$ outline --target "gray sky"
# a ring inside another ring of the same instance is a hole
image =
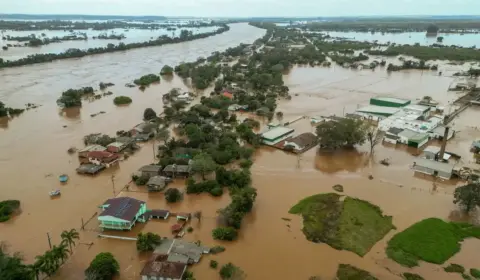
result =
[[[480,0],[0,0],[0,13],[56,14],[90,14],[113,15],[153,15],[176,16],[224,16],[228,17],[267,16],[335,16],[390,15],[463,15],[480,14]]]

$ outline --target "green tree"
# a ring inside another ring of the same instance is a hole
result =
[[[59,245],[54,245],[51,251],[56,262],[58,267],[65,262],[65,261],[68,257],[69,250],[68,249],[66,244],[61,244]]]
[[[171,66],[167,65],[163,66],[160,72],[160,75],[173,75],[174,70]]]
[[[182,196],[181,192],[176,188],[169,188],[165,193],[165,198],[167,202],[172,203],[176,202],[181,200]]]
[[[155,247],[161,244],[161,238],[158,234],[154,234],[154,233],[149,232],[147,233],[140,233],[138,234],[136,244],[137,250],[141,252],[152,251],[156,248]]]
[[[359,145],[363,144],[366,140],[367,131],[363,128],[365,128],[363,121],[354,119],[343,118],[343,119],[324,122],[319,125],[316,130],[318,137],[320,148],[333,150],[344,147],[352,147],[355,145]]]
[[[231,263],[226,263],[228,264],[223,265],[219,272],[221,279],[226,280],[241,280],[246,278],[245,274],[240,268],[236,266]]]
[[[442,43],[444,39],[444,37],[440,36],[438,37],[437,38],[437,42]]]
[[[24,265],[21,256],[17,253],[11,255],[7,253],[4,245],[0,243],[0,279],[30,280],[35,277],[29,271],[28,267]]]
[[[115,97],[113,101],[115,105],[123,105],[132,103],[132,99],[130,97],[124,96],[118,96],[116,97]]]
[[[435,24],[430,24],[427,28],[427,34],[437,34],[439,29],[438,26],[434,25]]]
[[[151,108],[146,108],[144,111],[144,112],[143,116],[144,120],[151,120],[156,118],[157,117],[157,113]]]
[[[467,185],[456,188],[454,192],[454,199],[453,203],[460,205],[468,214],[471,210],[475,209],[476,206],[480,206],[480,184],[467,184]]]
[[[119,272],[119,265],[117,261],[111,253],[107,252],[100,253],[94,258],[85,272],[86,280],[112,280]]]
[[[57,261],[51,251],[47,251],[42,255],[36,257],[36,261],[40,266],[40,271],[45,274],[49,276],[53,275],[56,270],[58,269],[57,262]]]
[[[192,171],[198,173],[202,174],[202,179],[205,180],[205,175],[212,172],[216,170],[216,165],[211,156],[205,153],[200,153],[193,158]]]
[[[217,227],[212,231],[212,235],[214,239],[219,240],[223,240],[232,241],[236,239],[238,235],[237,231],[235,228],[231,227]]]
[[[79,233],[74,229],[69,230],[71,231],[67,231],[65,230],[61,233],[62,243],[68,245],[70,248],[70,253],[73,253],[72,244],[74,247],[75,243],[76,238],[78,241],[79,237]]]

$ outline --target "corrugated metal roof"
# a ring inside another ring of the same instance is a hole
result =
[[[420,158],[415,159],[416,166],[425,167],[433,170],[436,171],[444,173],[452,173],[453,169],[455,165],[453,164],[445,163],[426,159]]]
[[[384,97],[380,96],[380,97],[371,98],[371,100],[378,100],[383,101],[396,103],[403,104],[410,102],[410,100],[406,99],[397,98],[393,97]]]
[[[278,126],[280,127],[276,127],[261,134],[262,138],[269,139],[269,140],[272,139],[272,140],[282,136],[293,132],[294,130],[294,129],[286,127],[284,127]]]
[[[370,105],[368,106],[362,107],[356,110],[356,111],[365,113],[376,114],[380,114],[385,115],[387,114],[392,115],[400,111],[400,109],[395,107],[388,107],[380,106]]]

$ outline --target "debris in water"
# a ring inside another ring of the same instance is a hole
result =
[[[281,219],[285,221],[291,221],[291,219],[289,218],[282,217]]]
[[[67,125],[63,125],[63,128],[69,127]]]
[[[343,192],[343,186],[338,184],[336,186],[335,184],[332,188],[336,191],[339,192]]]
[[[374,179],[373,175],[370,174],[368,177],[371,181],[372,180]]]
[[[386,159],[382,159],[380,162],[382,165],[389,166],[390,164],[389,158],[384,158]]]
[[[78,150],[74,147],[71,147],[66,151],[70,154],[72,154],[76,152]]]

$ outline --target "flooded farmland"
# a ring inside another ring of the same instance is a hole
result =
[[[252,168],[253,182],[258,194],[252,213],[246,216],[240,238],[232,243],[215,242],[210,235],[216,223],[216,211],[230,202],[228,194],[216,199],[208,195],[188,195],[183,202],[169,207],[173,212],[202,210],[202,222],[192,221],[193,233],[184,236],[189,240],[201,240],[204,245],[224,245],[227,251],[217,256],[208,256],[192,268],[197,279],[218,279],[218,272],[208,267],[208,259],[215,259],[221,263],[232,262],[242,268],[250,279],[306,279],[314,274],[332,280],[338,263],[348,263],[369,271],[381,279],[402,279],[396,275],[407,270],[387,258],[384,249],[387,241],[397,232],[424,218],[435,217],[447,219],[456,213],[452,195],[455,183],[437,182],[439,187],[434,192],[431,180],[413,175],[411,168],[415,151],[379,145],[373,158],[368,155],[368,146],[337,154],[319,154],[313,149],[299,157],[269,148],[262,148],[255,154],[255,163]],[[82,218],[86,221],[98,210],[98,205],[119,192],[130,179],[130,175],[140,167],[153,161],[152,143],[145,143],[139,151],[115,169],[110,169],[93,178],[75,175],[78,159],[65,151],[71,146],[83,147],[81,139],[84,135],[100,131],[113,134],[118,130],[130,128],[139,122],[146,106],[161,112],[163,94],[173,87],[188,88],[181,79],[164,80],[142,92],[135,88],[127,88],[123,85],[144,74],[159,71],[164,64],[173,65],[244,43],[250,43],[264,35],[264,31],[244,24],[233,24],[228,32],[208,38],[179,44],[132,50],[127,52],[106,54],[36,65],[0,70],[0,100],[12,107],[19,107],[28,102],[43,105],[12,120],[0,122],[0,175],[2,179],[0,199],[19,199],[22,204],[22,213],[10,221],[0,224],[0,241],[7,241],[13,251],[22,251],[27,261],[48,249],[47,231],[52,237],[52,243],[58,243],[61,230],[80,227]],[[284,78],[292,96],[292,101],[281,101],[277,110],[283,112],[286,120],[302,116],[344,114],[366,104],[371,97],[385,95],[416,100],[428,95],[446,106],[457,97],[457,93],[446,91],[455,78],[437,75],[433,72],[407,71],[388,74],[383,69],[356,71],[334,66],[330,68],[294,67]],[[302,218],[287,214],[290,207],[306,196],[323,192],[331,192],[334,184],[342,184],[347,195],[367,200],[381,207],[386,215],[392,215],[397,230],[391,232],[363,258],[346,251],[338,251],[324,244],[315,244],[307,241],[301,231]],[[147,256],[138,254],[132,241],[98,239],[97,222],[95,216],[82,233],[74,254],[53,279],[84,279],[83,271],[94,256],[101,251],[111,251],[121,264],[120,279],[137,279]],[[96,86],[100,81],[116,83],[110,90],[116,95],[131,96],[133,103],[125,107],[114,107],[111,96],[84,105],[81,109],[58,110],[55,101],[63,90],[85,86]],[[472,160],[468,149],[472,139],[480,137],[473,121],[480,117],[480,110],[470,107],[453,122],[459,134],[449,143],[447,150],[463,155],[461,160],[468,163]],[[480,247],[480,240],[468,240],[471,250],[464,250],[454,257],[465,267],[480,267],[474,248]],[[167,208],[163,195],[124,191],[120,195],[133,197],[146,201],[149,208]],[[428,279],[461,279],[459,275],[449,275],[434,265],[423,264],[414,270]],[[141,231],[151,231],[163,236],[171,234],[168,222],[152,221],[123,235],[133,236]],[[298,131],[313,131],[306,119],[291,125]],[[70,176],[69,184],[60,187],[56,177],[64,172]],[[61,198],[51,200],[47,193],[54,188],[62,188]],[[392,158],[389,167],[378,164],[379,159]],[[173,185],[183,189],[184,181],[178,180]],[[107,112],[94,118],[89,116],[100,111]],[[454,66],[442,65],[445,73]]]

